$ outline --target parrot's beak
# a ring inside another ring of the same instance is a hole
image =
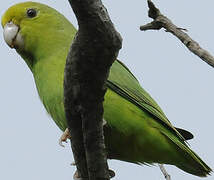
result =
[[[4,39],[7,44],[12,48],[17,48],[15,49],[22,47],[23,47],[24,43],[23,39],[20,33],[19,32],[19,27],[12,22],[8,22],[4,27],[3,32]]]

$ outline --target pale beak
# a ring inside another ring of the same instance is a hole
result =
[[[8,22],[4,27],[3,32],[4,39],[7,44],[12,48],[18,48],[23,47],[24,43],[23,39],[20,33],[19,32],[19,27],[12,22]]]

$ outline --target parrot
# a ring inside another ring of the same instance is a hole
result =
[[[106,83],[107,89],[104,99],[103,105],[104,109],[103,122],[103,126],[105,143],[108,159],[115,159],[141,165],[166,164],[173,165],[186,172],[199,177],[205,177],[211,173],[212,169],[191,149],[186,141],[193,138],[192,134],[186,130],[174,127],[156,102],[141,86],[139,82],[129,69],[120,60],[115,60],[110,70],[109,76]],[[38,92],[40,98],[45,108],[56,124],[63,132],[60,142],[65,141],[70,138],[65,116],[63,91],[64,71],[67,56],[71,44],[77,31],[75,27],[60,13],[56,10],[44,4],[36,2],[22,2],[14,5],[8,8],[2,17],[1,22],[3,29],[4,40],[10,48],[14,48],[23,59],[32,72]]]

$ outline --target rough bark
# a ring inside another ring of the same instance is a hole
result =
[[[120,36],[116,31],[108,15],[107,11],[100,0],[68,0],[78,20],[79,29],[72,44],[66,61],[64,87],[65,107],[66,116],[68,125],[72,139],[71,144],[78,173],[81,178],[93,180],[105,180],[109,179],[109,174],[105,149],[102,123],[103,117],[103,102],[106,89],[105,83],[108,76],[110,67],[116,58],[121,45],[122,40]]]
[[[152,22],[142,26],[139,28],[143,31],[150,30],[160,30],[161,28],[165,28],[166,32],[169,32],[176,36],[189,50],[200,58],[207,63],[213,67],[214,67],[214,58],[209,52],[202,48],[200,46],[197,42],[192,39],[191,38],[188,34],[184,32],[187,29],[180,28],[173,24],[171,20],[162,14],[161,13],[160,11],[154,4],[151,0],[148,0],[149,11],[148,12],[148,16],[154,19]]]

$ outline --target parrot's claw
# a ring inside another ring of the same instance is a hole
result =
[[[59,144],[61,147],[65,147],[66,146],[62,143],[65,142],[67,143],[67,141],[64,141],[60,139],[62,138],[59,139]]]
[[[78,173],[78,171],[76,170],[73,176],[73,179],[76,180],[84,180],[84,178],[81,178]],[[87,179],[88,179],[88,178],[87,177]]]
[[[76,166],[76,165],[75,161],[70,164],[72,166]]]
[[[67,144],[67,139],[70,139],[71,138],[70,133],[68,128],[66,128],[66,129],[62,135],[59,140],[59,145],[63,147],[65,147],[63,144],[63,142],[66,142]]]

